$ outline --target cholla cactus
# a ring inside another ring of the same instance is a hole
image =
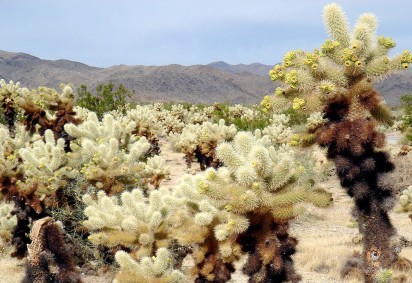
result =
[[[16,175],[20,171],[19,168],[18,152],[15,151],[18,150],[18,147],[16,148],[14,141],[10,136],[9,132],[5,127],[0,127],[0,180],[2,181]]]
[[[409,186],[407,189],[403,190],[399,200],[400,207],[398,211],[401,212],[411,212],[412,210],[412,186]]]
[[[19,151],[22,161],[24,172],[26,178],[24,182],[19,183],[21,191],[22,190],[30,191],[35,185],[37,187],[35,194],[44,199],[47,196],[53,196],[57,189],[65,187],[67,184],[69,179],[75,179],[79,172],[74,166],[76,165],[68,159],[64,149],[66,143],[62,138],[55,141],[53,132],[50,130],[46,130],[44,137],[46,141],[40,140],[36,141],[28,147],[22,148]]]
[[[9,241],[10,241],[12,235],[11,232],[13,228],[17,225],[17,218],[14,214],[12,217],[11,213],[13,209],[13,206],[14,205],[2,202],[0,204],[0,247],[2,246]]]
[[[291,128],[288,124],[290,120],[290,119],[287,115],[283,114],[274,114],[272,118],[272,120],[271,124],[263,129],[262,132],[263,134],[268,136],[271,141],[275,146],[279,146],[283,144],[288,144],[292,141],[293,137],[293,132]]]
[[[71,143],[71,148],[73,152],[68,153],[71,159],[79,161],[81,165],[80,173],[84,174],[87,180],[98,188],[112,193],[125,190],[125,185],[134,185],[138,183],[138,177],[142,175],[146,164],[142,162],[146,153],[150,146],[145,138],[136,136],[131,134],[136,124],[131,121],[126,122],[114,119],[112,115],[106,114],[100,123],[95,113],[91,112],[87,120],[77,126],[73,124],[67,124],[65,127],[66,133],[77,139]]]
[[[286,145],[276,149],[266,140],[256,137],[249,133],[241,132],[236,135],[232,143],[222,143],[217,149],[217,155],[226,165],[218,169],[208,168],[203,175],[186,175],[178,186],[171,191],[165,188],[149,192],[147,196],[139,189],[121,193],[120,199],[115,196],[109,196],[99,190],[96,200],[92,195],[87,194],[82,198],[86,205],[85,214],[88,218],[83,224],[92,232],[89,239],[95,244],[113,247],[120,245],[131,249],[138,262],[133,261],[122,251],[116,257],[121,266],[121,271],[116,279],[129,283],[133,275],[140,279],[141,274],[139,265],[147,261],[144,256],[154,256],[155,252],[172,246],[174,240],[180,245],[193,248],[195,263],[193,273],[206,282],[219,281],[224,282],[230,279],[231,274],[234,270],[233,262],[240,258],[243,253],[250,253],[250,258],[243,271],[255,279],[279,277],[280,280],[291,280],[296,282],[300,277],[294,273],[291,256],[294,252],[297,240],[288,236],[288,222],[299,214],[304,208],[298,205],[308,201],[323,206],[329,204],[331,196],[312,187],[311,174],[297,162],[292,151]],[[163,280],[161,271],[155,274],[149,273],[144,274],[150,278]],[[157,263],[163,264],[170,263],[168,259]],[[131,266],[127,271],[123,265]]]
[[[187,116],[188,110],[186,110],[182,104],[175,104],[171,106],[171,108],[170,113],[177,118],[182,121],[184,121],[185,116]]]
[[[314,112],[308,117],[306,127],[308,131],[311,131],[320,127],[324,125],[327,121],[323,116],[321,112]]]
[[[346,33],[349,29],[343,12],[337,4],[329,4],[324,11],[324,19],[332,39],[325,42],[320,50],[309,53],[298,50],[289,52],[285,55],[283,63],[274,67],[270,72],[271,80],[278,81],[283,85],[276,89],[275,97],[286,98],[281,100],[296,109],[301,109],[307,112],[318,111],[320,107],[345,104],[349,107],[345,112],[338,115],[345,116],[352,120],[370,115],[379,121],[388,119],[386,109],[377,93],[373,90],[371,81],[386,75],[392,71],[408,68],[409,64],[412,60],[411,54],[407,51],[391,59],[387,55],[389,50],[396,45],[391,39],[382,37],[376,38],[377,19],[371,14],[364,14],[359,19],[352,34]]]
[[[200,125],[196,124],[194,125],[188,124],[180,134],[173,132],[169,134],[168,139],[172,146],[174,150],[184,153],[186,157],[186,161],[189,168],[191,167],[191,163],[193,154],[197,147],[198,141],[198,137],[200,134],[200,129],[201,131]]]
[[[157,113],[158,121],[161,122],[167,134],[172,133],[181,133],[184,128],[185,128],[185,124],[180,120],[175,117],[168,112],[159,112]]]
[[[269,73],[273,81],[277,81],[282,84],[276,89],[274,97],[265,97],[264,106],[271,105],[271,101],[276,104],[274,110],[288,107],[308,113],[316,112],[322,109],[322,115],[326,122],[311,124],[304,139],[306,144],[316,141],[320,146],[328,147],[328,157],[333,159],[342,185],[350,196],[354,198],[356,206],[354,213],[358,217],[359,228],[364,237],[364,273],[366,282],[373,282],[376,272],[381,269],[387,269],[397,258],[390,246],[390,239],[396,232],[389,219],[388,214],[394,203],[392,189],[377,182],[381,174],[392,171],[394,167],[387,154],[379,150],[385,143],[384,135],[375,130],[376,122],[391,124],[390,112],[373,86],[373,81],[381,78],[394,71],[406,69],[412,61],[412,56],[408,50],[392,58],[388,57],[388,51],[396,45],[391,38],[376,36],[377,20],[373,14],[361,14],[351,34],[344,12],[335,2],[326,6],[324,10],[324,21],[331,37],[318,49],[310,53],[299,50],[287,52],[281,65],[276,65]]]
[[[168,283],[182,283],[187,282],[186,277],[180,271],[172,269],[172,256],[168,250],[164,248],[159,248],[156,253],[156,256],[150,257],[144,257],[137,263],[130,255],[123,251],[117,252],[115,257],[120,266],[120,269],[113,282],[116,283],[141,283],[145,282]]]
[[[287,146],[277,149],[263,145],[258,138],[247,132],[239,132],[232,143],[223,143],[217,147],[217,156],[225,165],[217,170],[211,168],[207,169],[204,175],[194,176],[186,176],[181,183],[174,191],[176,195],[186,198],[194,214],[194,225],[201,228],[191,228],[177,238],[183,245],[189,238],[197,239],[199,246],[194,253],[196,267],[194,272],[198,274],[198,279],[206,282],[227,281],[234,269],[232,263],[244,252],[250,253],[248,261],[243,269],[244,273],[261,282],[271,279],[298,281],[300,277],[294,271],[291,256],[294,252],[298,240],[288,235],[288,222],[302,211],[298,204],[307,201],[312,201],[320,205],[327,205],[331,199],[329,195],[315,192],[305,174],[305,168],[299,166],[292,151]]]
[[[168,246],[173,236],[172,230],[176,225],[180,226],[183,223],[171,225],[173,222],[171,218],[174,212],[180,210],[183,203],[183,200],[173,196],[169,190],[161,187],[159,190],[151,191],[149,197],[144,196],[141,189],[135,189],[130,192],[122,192],[120,201],[115,197],[110,197],[100,190],[97,195],[97,200],[94,200],[91,195],[84,195],[83,200],[86,205],[85,214],[88,218],[83,224],[93,233],[89,238],[93,243],[111,247],[119,245],[136,249],[136,256],[140,258],[144,256],[153,256],[155,251],[159,248]]]
[[[164,135],[164,129],[162,125],[158,120],[155,113],[151,107],[138,105],[133,109],[126,112],[126,118],[131,120],[135,122],[136,126],[132,133],[138,136],[147,137],[145,138],[150,142],[152,150],[150,151],[154,154],[160,154],[159,140],[159,136]]]
[[[70,142],[63,128],[64,124],[69,123],[77,124],[81,121],[73,116],[76,114],[73,110],[73,93],[72,88],[68,85],[61,84],[62,93],[59,93],[53,89],[44,87],[40,87],[36,90],[30,90],[26,88],[21,88],[19,83],[14,84],[11,80],[8,85],[2,79],[0,82],[0,101],[2,101],[2,105],[8,125],[9,130],[12,136],[14,135],[15,123],[16,116],[19,111],[23,112],[25,128],[32,133],[38,131],[42,136],[45,130],[50,129],[54,132],[56,139],[60,138],[64,138],[66,142],[66,150]]]
[[[86,120],[88,116],[91,111],[89,109],[78,106],[74,106],[73,109],[76,113],[75,117],[83,121]]]
[[[198,160],[201,170],[205,170],[208,167],[217,167],[221,164],[215,155],[215,148],[220,142],[229,141],[233,138],[237,131],[236,127],[234,125],[226,126],[225,122],[222,118],[217,125],[209,122],[206,122],[200,125],[196,124],[186,126],[180,135],[173,134],[169,135],[171,143],[175,149],[185,153],[188,168],[190,168],[194,157]]]
[[[247,121],[252,121],[255,117],[256,116],[254,110],[239,104],[237,104],[233,106],[229,106],[229,113],[230,117],[239,118],[241,118]]]
[[[15,127],[15,122],[18,110],[15,104],[15,101],[21,91],[20,84],[18,81],[16,84],[12,81],[7,84],[2,78],[0,81],[0,98],[1,104],[8,128],[10,132],[13,135]]]
[[[11,200],[13,196],[19,195],[19,187],[17,184],[23,179],[24,169],[21,163],[19,151],[27,146],[31,143],[41,138],[40,136],[36,135],[31,136],[28,132],[25,131],[23,126],[19,126],[17,125],[13,134],[9,132],[6,128],[0,126],[0,191],[6,199]],[[14,138],[11,136],[14,135]]]
[[[74,97],[72,88],[68,85],[61,84],[62,93],[59,93],[53,89],[45,87],[41,87],[31,90],[24,88],[20,91],[18,96],[16,97],[15,102],[20,108],[24,110],[24,123],[27,131],[34,132],[38,130],[41,135],[48,129],[51,129],[55,134],[56,139],[59,138],[66,138],[67,136],[63,128],[66,123],[72,123],[77,124],[81,121],[74,117],[73,104]],[[69,147],[69,140],[66,140],[66,146]]]
[[[154,186],[156,189],[160,187],[159,186],[162,180],[168,178],[170,175],[170,169],[166,164],[164,159],[159,156],[155,156],[150,158],[148,158],[144,171],[144,175],[147,176],[148,181],[144,182],[150,184]]]

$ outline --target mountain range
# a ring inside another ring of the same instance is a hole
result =
[[[264,95],[272,94],[277,85],[270,80],[267,72],[274,66],[257,63],[232,65],[221,61],[203,65],[184,66],[175,64],[162,66],[136,66],[118,65],[105,68],[92,67],[82,63],[66,60],[44,60],[28,54],[0,51],[0,79],[19,81],[21,85],[30,88],[35,88],[39,86],[46,86],[58,89],[61,83],[71,83],[76,88],[83,84],[92,90],[101,83],[111,82],[116,85],[121,84],[133,92],[133,100],[140,102],[170,102],[208,103],[221,102],[249,104],[259,103]],[[401,94],[412,93],[412,72],[408,70],[391,76],[377,83],[376,87],[384,97],[388,105],[398,105]]]

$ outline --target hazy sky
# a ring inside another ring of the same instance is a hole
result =
[[[65,59],[82,62],[92,66],[105,67],[121,64],[132,65],[163,65],[176,63],[184,65],[205,64],[216,61],[225,61],[232,64],[258,62],[271,65],[281,60],[285,52],[292,49],[301,49],[309,51],[319,46],[327,37],[322,18],[322,10],[325,5],[334,1],[314,0],[176,0],[111,0],[0,0],[1,50],[15,52],[25,52],[44,59]],[[393,53],[412,48],[411,1],[403,0],[384,1],[370,0],[335,1],[343,7],[352,26],[361,13],[372,12],[379,18],[378,34],[392,37],[398,43]]]

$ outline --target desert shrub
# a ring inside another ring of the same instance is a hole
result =
[[[111,82],[106,84],[99,84],[96,88],[96,92],[97,93],[93,94],[88,90],[86,85],[81,85],[76,91],[76,105],[83,107],[92,111],[96,113],[100,120],[103,116],[103,114],[115,110],[119,111],[124,112],[129,99],[132,97],[132,92],[126,88],[121,84],[115,89],[115,85]]]
[[[270,114],[263,111],[259,108],[255,106],[243,106],[238,104],[232,106],[227,104],[219,103],[215,103],[213,106],[212,121],[217,122],[222,119],[224,120],[227,125],[234,124],[239,131],[253,131],[256,129],[262,129],[268,125],[270,118]]]

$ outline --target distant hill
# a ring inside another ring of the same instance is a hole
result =
[[[231,65],[227,63],[222,61],[217,61],[219,62],[214,62],[207,65],[209,66],[237,74],[248,73],[255,74],[261,76],[268,76],[268,72],[274,67],[270,65],[266,65],[258,63],[253,63],[248,65],[242,64]]]
[[[156,66],[132,66],[120,65],[107,68],[96,68],[77,62],[65,60],[43,60],[27,54],[0,51],[0,78],[7,80],[19,81],[22,86],[33,88],[42,85],[59,89],[60,83],[71,83],[76,87],[84,84],[92,89],[101,83],[112,82],[116,85],[120,83],[134,92],[134,99],[142,102],[165,101],[200,103],[222,102],[251,104],[260,102],[263,96],[273,92],[275,85],[267,76],[258,75],[254,72],[238,71],[229,71],[210,65],[202,65],[184,66],[178,65]]]
[[[250,104],[259,103],[263,96],[272,93],[277,85],[270,80],[267,72],[274,66],[264,65],[259,63],[231,65],[221,61],[203,65],[184,66],[175,64],[163,66],[133,66],[119,65],[106,68],[99,68],[86,65],[82,63],[65,60],[44,60],[28,54],[0,51],[0,79],[18,81],[24,86],[31,88],[39,86],[48,86],[58,89],[61,83],[71,83],[76,87],[85,84],[92,90],[100,83],[112,82],[116,85],[120,83],[134,92],[134,99],[143,102],[166,101],[200,103],[224,102]],[[378,83],[377,87],[383,95],[388,104],[395,105],[399,103],[399,97],[406,93],[412,93],[412,72],[408,71],[390,77]]]

